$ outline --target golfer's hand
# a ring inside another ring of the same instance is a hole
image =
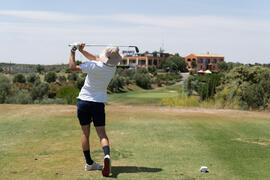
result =
[[[85,46],[85,43],[80,43],[79,46],[79,51],[82,52]]]

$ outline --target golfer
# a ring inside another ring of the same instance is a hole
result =
[[[116,65],[123,59],[119,53],[119,48],[113,46],[105,48],[100,55],[100,57],[98,58],[92,54],[84,50],[85,44],[81,43],[79,44],[74,44],[72,47],[69,60],[69,66],[71,71],[87,73],[84,85],[81,90],[78,97],[77,108],[77,116],[79,120],[81,126],[82,132],[82,148],[86,162],[85,169],[86,171],[95,170],[102,170],[103,176],[109,176],[111,169],[110,149],[109,144],[109,140],[106,134],[105,127],[105,104],[103,103],[107,101],[107,87],[109,83],[114,75],[116,70]],[[100,139],[100,142],[104,152],[104,166],[102,166],[92,160],[90,153],[90,146],[89,142],[90,130],[90,125],[93,121],[97,133]],[[75,53],[77,49],[90,61],[84,64],[76,65],[75,60]]]

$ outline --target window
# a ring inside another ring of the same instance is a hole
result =
[[[155,58],[154,63],[154,65],[157,65],[157,60]]]
[[[136,60],[129,60],[129,63],[132,64],[136,64]]]
[[[207,59],[203,59],[203,64],[207,64]]]
[[[148,65],[152,65],[152,60],[148,60]]]
[[[212,63],[216,63],[218,61],[216,59],[212,59]]]
[[[217,60],[220,62],[221,62],[224,60],[222,59]]]
[[[139,60],[139,65],[145,65],[145,60]]]
[[[186,60],[189,62],[192,60],[190,59]]]
[[[200,57],[198,60],[198,63],[202,63],[203,61]]]

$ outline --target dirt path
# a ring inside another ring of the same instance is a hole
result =
[[[183,77],[181,81],[176,83],[175,85],[185,84],[184,83],[187,78],[188,80],[189,74],[190,73],[181,73],[182,77]]]

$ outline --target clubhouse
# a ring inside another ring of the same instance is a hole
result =
[[[185,57],[185,61],[187,64],[187,68],[189,71],[193,70],[197,70],[197,71],[201,70],[206,71],[204,70],[218,71],[217,63],[223,61],[224,61],[224,56],[219,55],[215,54],[211,54],[207,53],[208,54],[191,54]]]
[[[160,67],[160,63],[170,56],[170,54],[168,53],[149,53],[145,52],[147,53],[138,54],[130,53],[131,54],[125,53],[123,59],[121,63],[121,65],[126,65],[140,67],[146,67],[154,65],[155,66],[158,68]]]

